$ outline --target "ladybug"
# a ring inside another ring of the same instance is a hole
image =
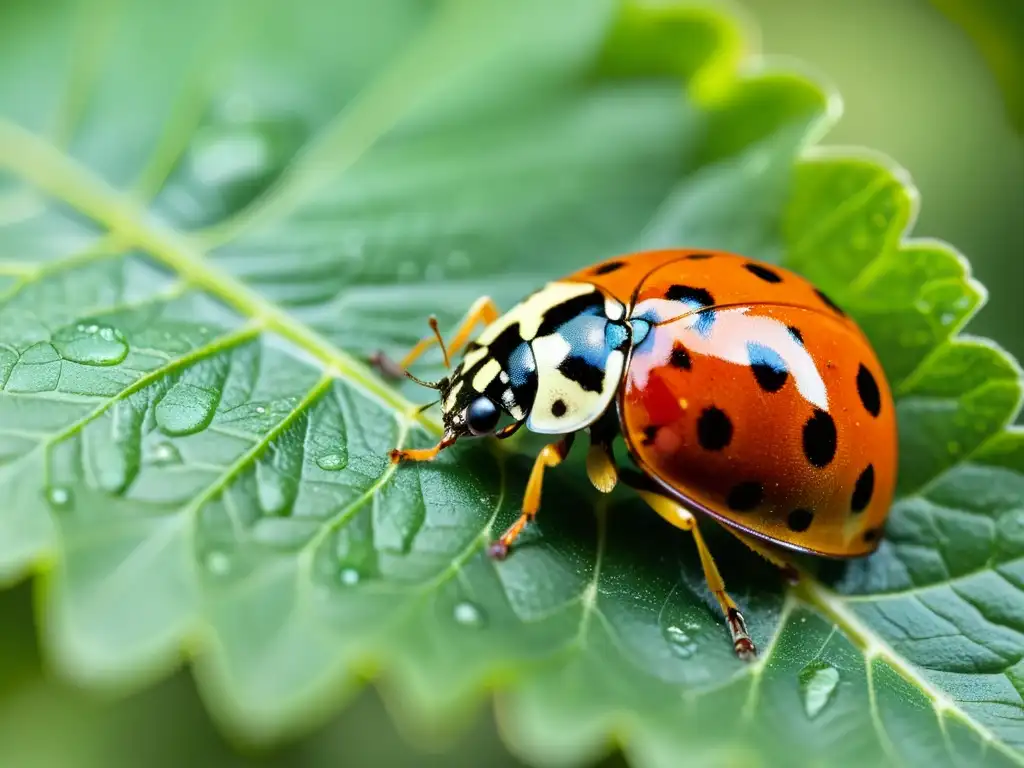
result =
[[[559,437],[539,452],[528,480],[521,515],[488,550],[501,559],[539,509],[544,471],[564,461],[579,430],[589,432],[587,474],[598,491],[609,492],[620,482],[632,487],[667,522],[693,534],[709,588],[721,607],[738,657],[751,660],[757,653],[739,609],[729,595],[696,523],[700,514],[713,518],[755,551],[793,575],[784,550],[836,558],[860,557],[875,550],[893,497],[897,462],[897,430],[893,400],[877,357],[857,325],[820,290],[795,273],[731,253],[672,249],[643,252],[610,259],[548,284],[502,315],[486,296],[472,306],[447,348],[432,317],[433,335],[420,341],[399,365],[402,371],[433,344],[464,355],[449,375],[436,382],[418,382],[439,391],[443,425],[442,439],[432,448],[391,451],[393,462],[429,460],[464,436],[507,438],[525,425],[530,431]],[[611,445],[620,433],[637,470],[616,467]],[[480,322],[486,326],[474,340],[469,337]]]

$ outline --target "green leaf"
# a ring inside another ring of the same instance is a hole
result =
[[[1024,432],[1010,426],[1020,406],[1021,370],[991,343],[956,335],[984,299],[963,258],[942,242],[905,240],[917,203],[905,176],[883,159],[807,150],[836,114],[838,101],[798,75],[743,68],[737,28],[717,13],[683,7],[568,1],[426,3],[420,0],[278,3],[184,2],[170,12],[142,0],[69,7],[15,0],[0,10],[0,277],[0,573],[9,581],[37,571],[47,656],[67,677],[99,688],[136,688],[191,657],[208,708],[236,738],[270,743],[311,728],[375,674],[401,723],[422,735],[451,727],[492,688],[504,734],[514,750],[538,764],[576,764],[620,744],[636,766],[705,765],[1010,765],[1023,763]],[[572,467],[551,474],[539,523],[507,562],[491,563],[483,546],[516,515],[530,461],[528,440],[512,449],[463,444],[429,465],[392,468],[385,453],[395,445],[430,445],[437,425],[415,415],[422,391],[392,389],[359,361],[378,347],[397,355],[421,335],[432,312],[449,327],[481,293],[507,306],[545,280],[615,253],[676,243],[735,250],[802,270],[852,313],[873,339],[897,395],[901,435],[899,496],[879,553],[791,589],[738,543],[709,530],[710,543],[763,651],[753,666],[735,660],[690,543],[623,494],[598,502]]]
[[[932,0],[932,4],[966,33],[977,47],[993,75],[1002,93],[1007,115],[1018,133],[1024,133],[1024,6],[1016,0]]]

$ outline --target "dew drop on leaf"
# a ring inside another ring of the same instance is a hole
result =
[[[295,500],[295,478],[287,476],[276,466],[269,462],[259,462],[256,467],[256,486],[260,507],[266,514],[278,516],[287,514]]]
[[[176,436],[192,434],[206,428],[213,419],[216,403],[216,396],[211,392],[185,383],[179,382],[171,388],[156,406],[155,415],[157,425],[165,434]]]
[[[664,631],[664,635],[670,646],[673,653],[683,658],[689,658],[696,652],[697,646],[691,637],[680,627],[673,625],[668,627]]]
[[[462,626],[475,627],[482,627],[485,622],[484,615],[481,609],[473,603],[467,601],[463,601],[456,604],[454,608],[453,615],[456,622]]]
[[[799,675],[799,683],[805,712],[809,718],[814,718],[819,715],[834,695],[839,681],[839,673],[832,665],[821,661],[813,661],[802,669]]]
[[[224,552],[218,551],[212,551],[206,556],[205,561],[206,568],[213,574],[217,576],[223,576],[229,573],[231,566],[230,558]]]
[[[324,454],[318,457],[316,461],[317,465],[322,469],[326,471],[337,471],[343,469],[347,464],[347,457],[340,453],[333,452]]]
[[[353,568],[343,568],[339,574],[339,581],[345,586],[354,586],[359,583],[361,577],[358,571]]]
[[[156,466],[163,466],[178,465],[182,464],[182,458],[179,451],[172,443],[166,442],[161,442],[153,448],[150,458],[150,462]]]
[[[209,186],[227,185],[254,178],[262,174],[272,159],[266,137],[257,130],[243,126],[233,127],[223,130],[208,130],[197,137],[192,153],[192,169],[197,178]]]
[[[124,336],[115,328],[94,323],[80,323],[59,329],[52,335],[52,343],[63,359],[80,364],[94,366],[109,366],[118,364],[127,356],[129,348]]]
[[[257,414],[262,415],[266,413],[266,408],[263,406],[257,406],[255,410]]]
[[[61,486],[52,486],[46,489],[46,499],[52,507],[60,509],[68,509],[72,504],[72,495],[69,489]]]

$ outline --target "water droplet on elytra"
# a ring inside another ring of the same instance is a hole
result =
[[[454,618],[457,623],[464,626],[479,627],[483,626],[484,622],[484,615],[481,609],[474,604],[467,601],[462,601],[455,605],[453,613]]]
[[[219,551],[212,551],[205,557],[205,563],[208,570],[213,574],[219,576],[225,575],[230,571],[231,565],[230,559],[227,554]]]
[[[316,461],[317,465],[322,469],[326,471],[337,471],[343,469],[347,464],[347,457],[342,454],[333,452],[319,456]]]
[[[182,464],[182,458],[177,448],[172,444],[168,442],[163,442],[158,444],[153,448],[150,459],[150,463],[156,466],[165,466]]]
[[[51,342],[63,359],[80,364],[94,366],[111,366],[122,362],[128,354],[129,347],[122,333],[113,327],[93,323],[88,325],[80,323],[74,326],[68,326],[54,332]]]
[[[813,661],[802,669],[799,675],[799,682],[805,713],[812,719],[819,715],[834,695],[839,681],[839,672],[831,665],[822,661]]]
[[[353,586],[359,583],[361,577],[358,571],[353,568],[343,568],[339,575],[339,581],[346,586]]]
[[[67,508],[71,506],[72,500],[72,495],[69,489],[61,486],[52,486],[46,489],[46,497],[51,506],[58,508]]]
[[[664,634],[674,654],[683,658],[689,658],[696,652],[697,646],[691,637],[680,627],[673,625],[668,627],[664,630]]]

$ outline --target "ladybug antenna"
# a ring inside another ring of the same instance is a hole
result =
[[[428,320],[429,325],[435,336],[442,352],[446,369],[450,367],[450,361],[444,340],[439,330],[438,323],[436,316],[431,315]]]
[[[410,372],[406,370],[404,371],[404,375],[416,383],[424,387],[436,390],[440,390],[441,386],[441,382],[430,382],[420,379]]]
[[[417,413],[422,413],[424,412],[433,406],[440,403],[442,401],[439,399],[424,405],[417,409]]]

